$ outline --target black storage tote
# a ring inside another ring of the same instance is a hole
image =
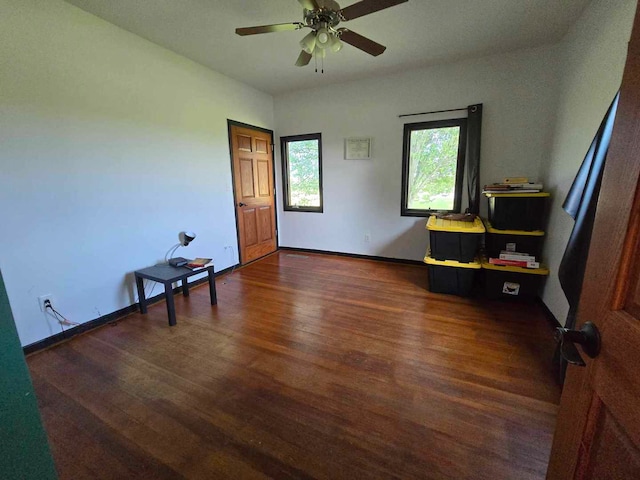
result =
[[[531,269],[519,267],[494,265],[483,259],[482,264],[484,279],[485,296],[492,299],[497,299],[531,301],[534,300],[538,295],[541,283],[544,277],[549,274],[549,270],[545,268]]]
[[[489,220],[494,228],[502,230],[515,230],[534,231],[543,229],[545,216],[546,202],[550,194],[545,192],[540,192],[536,193],[484,193],[488,197],[489,205]]]
[[[460,262],[472,262],[476,256],[482,239],[485,232],[485,228],[480,218],[476,217],[473,222],[468,222],[443,219],[435,216],[431,216],[428,221],[426,227],[429,233],[431,257],[437,260],[452,260]]]
[[[475,283],[476,275],[481,268],[481,264],[476,258],[476,261],[467,263],[448,260],[437,260],[427,254],[424,260],[428,267],[428,271],[429,291],[436,293],[440,293],[451,294],[461,296],[469,296],[473,289]]]
[[[494,228],[492,224],[487,220],[485,220],[486,233],[485,240],[485,250],[488,257],[497,259],[502,251],[512,251],[529,254],[538,258],[541,256],[545,232],[538,230],[531,231],[519,230],[501,230]]]

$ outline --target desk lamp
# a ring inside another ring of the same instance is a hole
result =
[[[177,257],[173,258],[173,255],[179,247],[186,246],[197,237],[194,232],[187,232],[183,231],[179,233],[179,243],[171,247],[167,252],[165,256],[165,262],[172,266],[177,267],[185,265],[188,263],[188,260],[182,257]]]

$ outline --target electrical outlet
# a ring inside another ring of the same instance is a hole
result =
[[[53,295],[51,294],[48,294],[38,297],[38,303],[41,311],[44,312],[46,311],[45,302],[48,301],[52,306],[53,304]]]
[[[371,237],[369,233],[366,233],[364,236],[364,242],[366,243],[370,243]]]

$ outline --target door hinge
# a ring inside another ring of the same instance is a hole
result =
[[[272,152],[273,154],[274,150],[275,145],[273,144],[271,144]]]
[[[276,189],[274,186],[273,193],[274,197],[276,194]]]

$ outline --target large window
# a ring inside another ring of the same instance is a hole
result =
[[[402,196],[401,215],[406,216],[426,216],[435,211],[460,212],[466,144],[466,118],[459,119],[409,124],[404,125]]]
[[[304,135],[281,137],[281,146],[283,173],[284,209],[290,211],[323,212],[322,193],[322,168],[321,133]]]

